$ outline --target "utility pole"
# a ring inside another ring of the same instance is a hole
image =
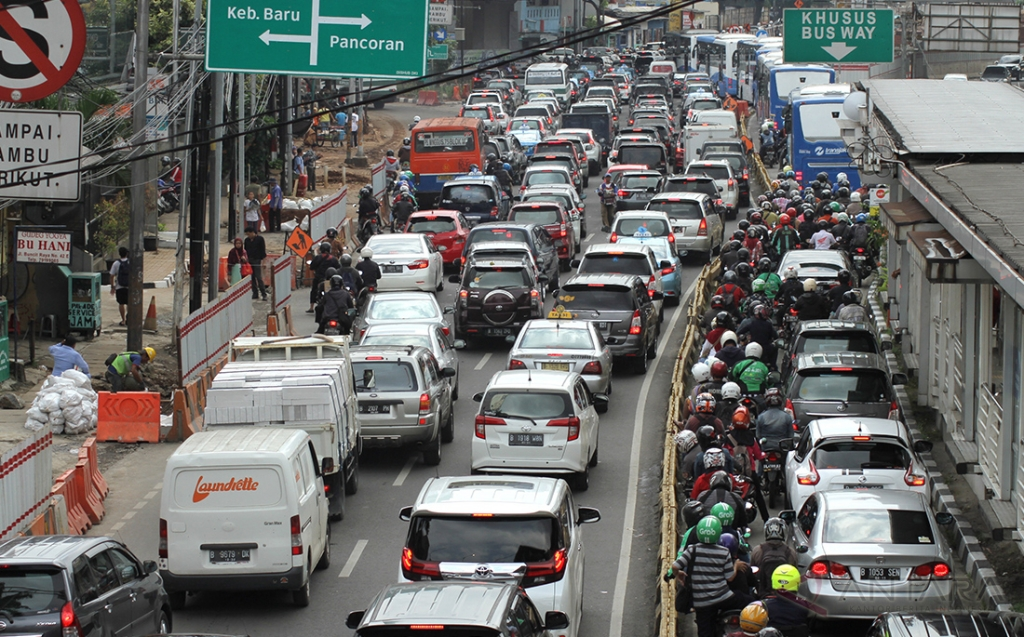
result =
[[[225,144],[219,139],[222,134],[224,117],[225,77],[224,73],[212,73],[211,77],[212,83],[212,140],[210,146],[213,153],[213,159],[209,174],[209,197],[208,277],[207,299],[211,302],[219,296],[219,259],[223,150]]]
[[[346,109],[347,113],[346,126],[347,130],[346,135],[348,142],[346,146],[346,160],[350,159],[353,156],[351,150],[353,146],[351,136],[351,126],[353,111],[350,104],[357,99],[355,95],[355,78],[349,78],[348,91],[348,95],[346,101]]]
[[[190,273],[189,313],[194,312],[202,306],[202,293],[203,281],[202,274],[204,259],[204,226],[206,199],[209,147],[206,142],[209,138],[209,127],[210,97],[208,93],[209,80],[204,80],[198,87],[194,97],[199,102],[192,125],[192,143],[196,145],[194,156],[196,178],[194,184],[191,204],[189,228],[190,263]],[[211,268],[219,272],[219,263],[210,263]]]
[[[127,313],[127,350],[140,351],[143,345],[142,331],[143,315],[143,270],[144,254],[143,233],[146,217],[145,189],[147,178],[145,160],[140,159],[133,162],[131,170],[131,208],[128,245],[130,265],[129,290],[129,299]],[[146,95],[148,73],[149,0],[137,0],[137,11],[133,115],[133,139],[136,146],[134,153],[144,155],[144,144],[146,137]]]
[[[367,125],[365,113],[365,108],[362,104],[358,107],[359,113],[359,121],[358,125],[359,143],[356,156],[360,158],[364,157],[363,143],[365,138],[365,132],[367,128]],[[357,99],[361,104],[364,100],[363,83],[363,78],[357,79],[358,85],[358,95]]]
[[[291,76],[280,76],[281,104],[279,134],[279,146],[282,165],[280,184],[285,195],[291,195],[291,186],[292,180],[291,169],[292,123],[291,125],[292,81]]]
[[[244,133],[246,129],[245,116],[245,75],[240,73],[237,77],[237,130],[239,134],[235,141],[235,150],[234,154],[236,191],[234,200],[238,216],[236,216],[236,226],[232,229],[235,233],[243,224],[237,223],[239,218],[244,219],[244,206],[246,182],[245,173],[245,140]]]

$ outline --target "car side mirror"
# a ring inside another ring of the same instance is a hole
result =
[[[413,508],[412,506],[408,506],[401,508],[399,512],[399,516],[400,520],[405,521],[410,521],[412,516]]]
[[[598,509],[588,507],[580,507],[578,510],[577,524],[584,524],[597,522],[601,519],[601,515]]]
[[[781,339],[778,339],[774,342],[775,346],[779,349],[785,349],[787,344],[786,344],[785,340],[780,338]]]
[[[323,474],[334,473],[334,462],[333,458],[326,457],[322,459],[321,466],[321,473]]]
[[[569,620],[566,614],[560,611],[549,611],[545,613],[544,630],[560,630],[568,628],[569,624]]]
[[[572,259],[570,262],[570,267],[574,269],[578,269],[581,264],[581,260],[579,259]]]
[[[941,525],[948,525],[954,523],[955,519],[953,515],[948,512],[939,512],[935,514],[936,522]]]
[[[779,513],[780,519],[787,523],[792,523],[796,520],[795,510],[784,510]]]
[[[930,453],[933,448],[933,442],[926,440],[919,440],[914,442],[913,448],[915,452],[920,453]]]
[[[672,261],[668,260],[662,260],[659,265],[660,268],[665,269],[673,267]]]
[[[472,398],[474,402],[482,402],[483,396],[483,392],[479,392],[475,394],[474,394]]]
[[[891,351],[893,348],[893,344],[891,340],[885,339],[886,340],[881,340],[880,345],[880,349],[883,351]]]
[[[448,305],[443,308],[443,313],[448,314],[454,313],[454,306]]]
[[[456,339],[453,343],[453,348],[458,350],[459,349],[465,349],[467,346],[467,342],[462,339]]]
[[[448,279],[449,282],[455,284],[460,284],[461,280],[459,275],[450,275]]]
[[[809,549],[810,548],[806,545],[801,545],[796,547],[796,552],[802,554],[807,553]]]
[[[151,560],[143,561],[143,571],[145,574],[149,574],[157,572],[158,568],[157,562]]]
[[[891,381],[894,386],[905,385],[908,383],[908,378],[907,374],[898,372],[891,375]]]
[[[441,370],[442,377],[447,378],[452,378],[456,376],[456,370],[452,367],[446,367]]]
[[[593,400],[596,412],[600,414],[608,412],[609,398],[606,394],[593,394]]]
[[[346,619],[346,627],[352,629],[356,629],[361,622],[366,611],[364,610],[357,611],[353,611],[349,613]]]

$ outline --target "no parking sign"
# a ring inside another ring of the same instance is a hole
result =
[[[77,70],[84,54],[86,39],[84,16],[77,0],[0,0],[0,101],[19,102],[35,101],[50,95],[66,84]]]
[[[882,203],[888,203],[890,199],[890,187],[887,185],[878,185],[870,187],[871,204],[876,205]]]

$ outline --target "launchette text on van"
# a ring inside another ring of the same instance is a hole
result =
[[[206,499],[212,492],[243,491],[256,491],[258,487],[259,483],[250,477],[246,477],[239,480],[232,478],[226,482],[203,482],[203,476],[199,476],[193,495],[193,502],[196,503]]]

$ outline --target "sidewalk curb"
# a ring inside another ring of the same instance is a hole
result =
[[[976,589],[991,609],[998,611],[1013,611],[1012,605],[1008,602],[1002,587],[997,581],[995,571],[983,551],[971,523],[961,515],[961,510],[944,480],[931,453],[919,453],[925,463],[931,487],[930,499],[933,510],[951,513],[955,519],[953,550],[971,579]],[[924,439],[910,408],[910,400],[903,386],[896,386],[895,393],[903,416],[914,440]],[[885,315],[876,297],[878,282],[877,277],[869,289],[869,303],[876,329],[885,325]],[[899,371],[899,363],[894,353],[890,350],[884,353],[890,374]]]
[[[174,284],[175,272],[173,271],[161,280],[153,282],[143,282],[143,289],[160,289],[173,287]]]

